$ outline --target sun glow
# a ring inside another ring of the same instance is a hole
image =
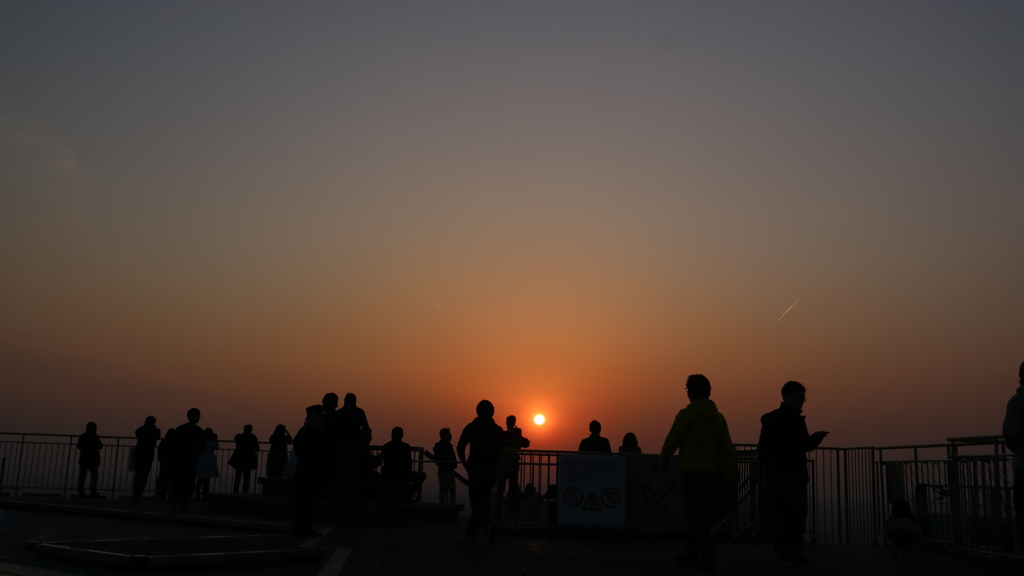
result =
[[[536,425],[543,425],[545,422],[545,416],[541,414],[538,414],[534,416],[533,420]]]

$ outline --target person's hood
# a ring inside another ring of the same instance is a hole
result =
[[[706,420],[712,420],[719,416],[719,412],[715,403],[710,399],[698,399],[690,402],[688,409],[701,419]]]

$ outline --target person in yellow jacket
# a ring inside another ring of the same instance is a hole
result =
[[[714,570],[715,560],[710,530],[710,504],[713,500],[718,473],[727,485],[731,485],[737,477],[736,455],[726,420],[710,397],[711,391],[710,381],[703,374],[695,374],[687,377],[686,390],[690,403],[678,412],[662,447],[659,464],[662,470],[667,470],[672,456],[678,449],[684,504],[684,516],[690,537],[687,551],[676,559],[691,563],[696,568],[702,570]]]

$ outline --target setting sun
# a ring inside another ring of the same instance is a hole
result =
[[[543,415],[539,414],[533,417],[534,424],[541,425],[545,423],[545,418]]]

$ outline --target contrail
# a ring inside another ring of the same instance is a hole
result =
[[[795,302],[787,308],[785,312],[782,313],[777,320],[777,322],[779,321],[785,316],[796,306],[799,301],[798,297]]]

